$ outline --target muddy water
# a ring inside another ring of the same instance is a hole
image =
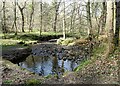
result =
[[[29,55],[31,56],[27,57],[27,58],[24,62],[20,62],[19,65],[23,68],[25,68],[30,71],[38,74],[41,75],[45,76],[51,74],[61,74],[66,71],[73,71],[74,69],[74,67],[75,69],[78,65],[79,64],[71,60],[67,60],[63,61],[65,60],[60,60],[56,57],[55,56],[51,57],[53,56],[49,57],[42,57]]]

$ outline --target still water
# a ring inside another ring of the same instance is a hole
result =
[[[38,74],[44,76],[51,74],[61,74],[66,71],[73,71],[75,67],[76,68],[78,65],[79,64],[71,60],[67,60],[63,61],[65,60],[60,60],[56,57],[54,56],[46,57],[42,57],[30,55],[31,56],[27,57],[25,61],[19,63],[19,67],[20,66],[23,68],[25,68],[30,71]]]

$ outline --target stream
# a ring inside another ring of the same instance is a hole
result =
[[[54,75],[55,74],[60,75],[64,73],[66,71],[72,71],[79,65],[82,60],[88,57],[88,48],[83,48],[80,46],[71,46],[73,47],[69,46],[70,47],[66,46],[61,46],[56,44],[50,43],[41,43],[43,44],[38,44],[32,47],[32,54],[27,57],[23,62],[19,62],[18,65],[30,71],[40,75],[41,76],[46,76],[50,74]]]

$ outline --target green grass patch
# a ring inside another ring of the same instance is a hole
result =
[[[86,66],[87,65],[91,63],[91,60],[84,60],[86,61],[82,61],[79,66],[74,69],[75,73],[76,72],[80,70]]]
[[[95,47],[93,50],[92,55],[93,53],[93,57],[101,56],[102,52],[103,54],[104,52],[107,48],[107,44],[105,43],[104,43],[100,44],[100,45]]]

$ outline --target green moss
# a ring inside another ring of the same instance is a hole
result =
[[[75,38],[70,37],[72,38],[67,38],[65,39],[61,38],[57,40],[57,44],[65,45],[69,45],[68,44],[73,42],[75,39]]]
[[[36,79],[30,79],[26,81],[26,85],[34,85],[41,84],[41,81]]]
[[[3,81],[3,84],[11,84],[12,82],[12,80],[7,80]]]
[[[44,77],[47,78],[47,79],[52,77],[53,75],[50,74]]]

